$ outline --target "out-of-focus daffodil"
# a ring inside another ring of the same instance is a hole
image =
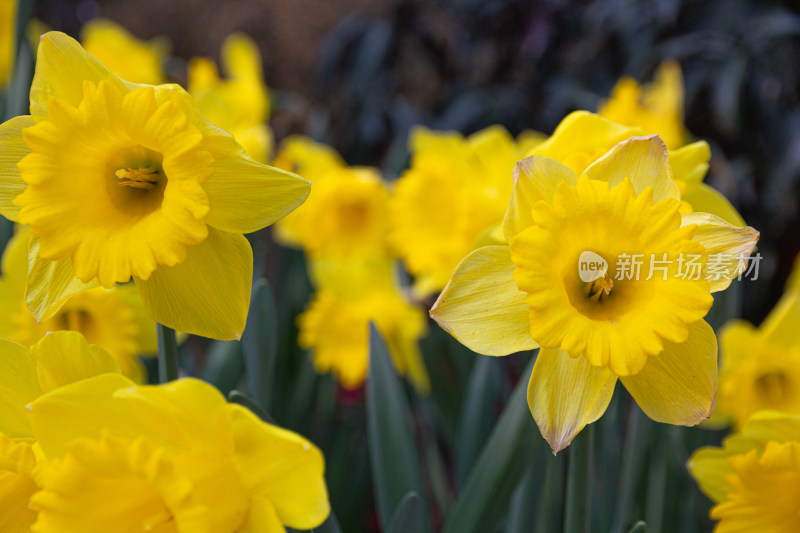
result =
[[[416,128],[410,136],[411,166],[398,180],[391,202],[391,242],[416,280],[415,291],[421,296],[443,288],[459,261],[475,248],[480,237],[502,221],[511,191],[511,172],[517,162],[542,139],[535,135],[526,135],[517,141],[501,126],[493,126],[465,138],[456,132],[436,132],[420,127]]]
[[[163,64],[169,52],[170,47],[166,38],[161,37],[145,42],[135,37],[127,30],[118,24],[108,19],[93,19],[84,25],[81,30],[81,41],[85,50],[103,63],[109,69],[124,80],[134,83],[158,85],[164,83]]]
[[[278,241],[290,246],[301,247],[313,258],[333,254],[338,256],[355,255],[381,256],[388,254],[388,212],[389,192],[380,175],[376,169],[365,167],[347,167],[332,150],[308,139],[294,137],[284,144],[274,163],[288,169],[295,169],[314,183],[314,192],[305,204],[279,222],[277,235]]]
[[[578,176],[595,161],[620,142],[630,137],[646,134],[645,129],[639,126],[630,126],[616,123],[602,116],[585,111],[576,111],[564,118],[551,137],[531,150],[528,155],[541,155],[555,160],[570,168]],[[669,157],[673,178],[680,190],[680,198],[683,203],[682,212],[698,211],[714,214],[736,226],[744,226],[745,222],[726,198],[721,193],[702,182],[709,167],[710,149],[706,141],[698,141],[693,143],[670,150]]]
[[[718,521],[714,533],[755,532],[790,533],[800,530],[800,514],[796,503],[800,497],[800,416],[770,411],[762,411],[752,416],[739,433],[725,438],[722,447],[706,447],[694,452],[687,466],[703,492],[716,503],[710,514],[711,518]]]
[[[262,163],[267,163],[272,154],[273,136],[267,124],[270,112],[270,98],[269,91],[263,79],[261,56],[255,43],[244,34],[233,34],[224,41],[222,47],[222,66],[227,78],[221,81],[215,62],[207,58],[193,58],[188,64],[188,88],[190,93],[196,100],[203,115],[214,124],[231,133],[253,159]]]
[[[25,305],[25,284],[27,275],[29,231],[22,227],[9,242],[3,254],[2,267],[3,276],[0,280],[0,311],[4,319],[0,322],[0,338],[11,340],[26,346],[32,345],[49,332],[67,330],[80,332],[91,343],[105,348],[117,361],[124,374],[139,382],[145,381],[146,376],[143,366],[136,360],[139,354],[154,355],[157,350],[155,323],[147,317],[135,286],[131,284],[121,285],[109,290],[98,287],[81,292],[73,296],[50,318],[41,322],[36,320]]]
[[[244,327],[249,302],[252,271],[252,250],[243,235],[267,226],[303,203],[310,185],[298,176],[254,162],[228,133],[207,122],[191,97],[177,85],[139,86],[120,79],[66,35],[52,31],[41,38],[31,96],[31,116],[16,117],[0,126],[0,214],[31,227],[32,234],[26,298],[28,307],[39,320],[49,320],[70,295],[98,285],[108,288],[134,279],[149,317],[179,331],[220,339],[238,338]]]
[[[13,73],[16,53],[16,36],[17,0],[0,0],[0,92]]]
[[[669,149],[675,149],[684,145],[690,137],[683,124],[684,116],[684,104],[683,81],[680,64],[673,60],[662,62],[656,71],[653,82],[642,86],[635,79],[625,76],[618,81],[611,92],[610,98],[600,106],[599,114],[619,124],[641,128],[646,135],[657,134],[662,138]]]
[[[29,508],[29,502],[34,493],[38,491],[38,487],[35,481],[35,472],[37,461],[33,447],[34,440],[28,439],[11,439],[0,432],[0,507],[3,511],[0,515],[0,532],[28,533],[36,518],[36,513]]]
[[[214,387],[194,379],[181,380],[162,386],[139,386],[121,375],[114,359],[99,347],[89,345],[77,332],[57,332],[45,337],[28,352],[25,348],[7,341],[0,342],[0,356],[5,370],[0,378],[0,477],[16,484],[13,495],[0,491],[1,501],[15,505],[9,509],[19,515],[18,523],[36,522],[32,530],[44,532],[69,531],[95,532],[116,531],[207,531],[211,533],[254,533],[258,531],[284,531],[284,525],[306,530],[320,525],[329,512],[322,454],[310,443],[296,434],[262,422],[241,406],[228,404]],[[22,504],[33,513],[22,513]]]
[[[753,413],[763,410],[775,410],[800,415],[800,336],[800,291],[790,287],[758,329],[744,320],[736,320],[726,324],[720,334],[720,392],[717,404],[717,411],[721,418],[730,417],[737,427],[741,428]]]
[[[429,390],[429,380],[417,341],[426,332],[426,321],[422,310],[408,303],[399,292],[394,280],[392,261],[388,258],[339,257],[311,261],[312,278],[317,288],[317,293],[307,309],[298,318],[300,346],[312,349],[315,367],[320,372],[332,371],[342,385],[348,388],[356,388],[364,382],[368,372],[369,348],[368,336],[369,322],[373,321],[386,341],[395,366],[401,374],[406,375],[421,392]]]
[[[608,406],[618,377],[651,419],[674,424],[694,425],[710,416],[717,387],[717,342],[713,331],[703,319],[712,303],[711,293],[725,289],[744,268],[759,235],[753,228],[737,228],[713,215],[693,212],[680,216],[680,191],[673,180],[666,148],[658,136],[629,138],[592,163],[579,178],[569,167],[538,154],[518,163],[513,191],[503,228],[508,246],[486,246],[471,253],[461,262],[431,311],[432,318],[464,344],[480,354],[501,355],[541,347],[528,390],[529,407],[542,433],[555,451],[562,450],[585,425],[599,418]],[[596,264],[591,279],[584,279],[580,272],[583,252],[595,253],[605,265]],[[640,270],[633,267],[638,255],[640,263],[658,258],[661,270],[648,277],[647,265]],[[700,271],[681,275],[687,257],[692,257]],[[710,257],[717,257],[711,277]]]

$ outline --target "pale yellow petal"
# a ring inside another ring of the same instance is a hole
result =
[[[77,41],[63,33],[57,32],[49,32],[42,36],[38,48],[35,73],[30,91],[30,112],[37,121],[47,116],[47,101],[51,98],[60,98],[77,107],[83,98],[83,82],[87,80],[96,84],[103,80],[108,80],[121,86],[123,82],[98,60],[86,52]]]
[[[735,367],[739,362],[747,359],[756,343],[758,342],[759,334],[756,328],[751,324],[743,320],[733,320],[726,323],[719,331],[720,365],[722,369]]]
[[[136,278],[135,282],[141,293],[143,305],[153,320],[179,331],[221,340],[239,339],[244,328],[249,305],[253,263],[252,251],[248,242],[242,235],[209,228],[208,238],[200,245],[188,247],[185,261],[173,267],[162,266],[156,269],[147,280]]]
[[[39,383],[44,393],[80,380],[107,373],[120,374],[121,370],[115,359],[104,349],[95,345],[90,345],[80,333],[72,331],[56,331],[45,336],[31,347],[31,354],[37,363],[37,374]]]
[[[533,224],[533,207],[536,202],[541,201],[551,202],[558,184],[564,182],[574,186],[577,182],[577,177],[573,171],[559,162],[540,155],[534,155],[517,162],[513,172],[513,190],[503,224],[503,232],[505,236],[506,242],[510,242],[515,235]]]
[[[145,355],[155,355],[157,352],[157,331],[155,322],[148,316],[144,308],[138,288],[133,282],[127,284],[117,285],[113,290],[115,295],[120,298],[124,304],[132,313],[134,321],[137,327],[136,342],[139,348],[139,353]]]
[[[38,383],[36,371],[36,363],[27,348],[7,340],[0,340],[0,387],[0,432],[10,437],[27,437],[32,436],[32,429],[24,407],[29,403],[41,395],[42,391]]]
[[[239,233],[250,233],[263,228],[288,214],[304,202],[310,191],[310,183],[292,173],[255,162],[242,151],[238,153],[229,153],[217,158],[214,164],[214,173],[204,186],[210,202],[210,211],[205,219],[208,224],[224,231]]]
[[[744,220],[735,208],[725,196],[714,188],[702,183],[695,184],[697,185],[687,187],[682,196],[682,200],[688,202],[692,207],[694,211],[704,212],[713,214],[721,218],[734,226],[741,227],[746,225]]]
[[[15,197],[25,190],[27,184],[23,181],[17,168],[17,163],[30,152],[30,151],[22,136],[22,129],[34,125],[33,117],[25,115],[13,118],[0,125],[0,214],[11,220],[17,219],[20,208],[12,203]]]
[[[234,457],[244,486],[253,494],[264,497],[272,504],[282,523],[296,529],[312,529],[320,525],[330,513],[327,490],[324,479],[324,459],[319,449],[302,437],[294,433],[261,421],[247,409],[237,405],[229,405],[230,414],[233,425],[235,452]]]
[[[713,330],[705,321],[701,320],[689,326],[689,337],[686,342],[679,344],[664,342],[665,348],[659,355],[649,357],[643,370],[635,375],[620,378],[623,384],[646,414],[652,419],[658,422],[688,426],[696,425],[709,417],[713,411],[717,386],[717,341]]]
[[[672,168],[673,176],[676,181],[682,181],[687,184],[697,184],[701,183],[708,169],[711,153],[709,145],[706,141],[698,141],[677,149],[669,151],[669,161]]]
[[[749,226],[743,227],[735,227],[717,216],[708,213],[694,212],[682,216],[682,228],[691,224],[698,225],[693,239],[705,247],[709,263],[708,270],[708,275],[711,292],[715,292],[723,290],[729,286],[732,280],[745,270],[748,265],[748,259],[752,253],[759,238],[759,232]]]
[[[785,293],[760,326],[764,339],[774,346],[789,347],[797,346],[798,340],[798,332],[800,332],[800,291],[790,291]]]
[[[528,405],[542,434],[555,453],[567,447],[575,436],[588,424],[600,418],[607,408],[611,400],[617,379],[616,375],[606,368],[594,367],[583,357],[574,358],[559,349],[540,349],[528,387]]]
[[[663,141],[656,135],[644,137],[633,137],[620,143],[586,169],[585,173],[589,178],[608,182],[612,188],[627,178],[631,181],[638,196],[646,188],[652,186],[654,203],[666,198],[680,199],[680,192],[678,186],[673,179],[667,149]]]
[[[70,257],[54,261],[39,257],[39,239],[35,237],[31,239],[28,256],[28,273],[26,295],[26,305],[33,315],[40,321],[50,319],[70,297],[81,291],[98,286],[98,282],[94,280],[86,284],[76,278]]]
[[[461,262],[429,313],[440,326],[473,351],[486,355],[503,355],[536,348],[537,344],[530,335],[529,315],[524,293],[518,289],[512,277],[515,268],[507,246],[487,246],[474,251]]]

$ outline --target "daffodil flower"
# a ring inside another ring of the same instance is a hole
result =
[[[188,66],[188,90],[195,99],[203,115],[214,124],[230,132],[256,162],[267,163],[272,154],[273,136],[267,124],[270,112],[270,98],[269,91],[263,79],[261,56],[255,43],[244,34],[234,34],[227,37],[222,44],[222,65],[227,75],[227,79],[221,80],[215,63],[207,58],[198,57],[190,60]]]
[[[408,139],[412,156],[410,168],[397,181],[390,205],[391,213],[391,241],[411,274],[415,275],[415,291],[420,297],[442,289],[460,260],[473,249],[484,234],[501,222],[511,190],[509,169],[543,139],[529,133],[516,140],[501,126],[491,126],[466,138],[455,132],[434,132],[422,127],[415,128]]]
[[[0,497],[4,512],[0,519],[23,525],[35,521],[34,530],[44,532],[204,531],[214,533],[282,532],[285,525],[299,529],[319,527],[330,511],[323,475],[324,463],[320,450],[298,435],[258,420],[248,409],[228,403],[214,387],[194,379],[179,380],[162,386],[139,386],[121,375],[114,359],[100,347],[89,345],[78,332],[57,332],[43,338],[29,350],[8,341],[0,341],[0,358],[5,372],[0,376],[0,477],[4,482]]]
[[[426,333],[426,323],[423,311],[406,301],[396,284],[393,275],[393,261],[387,257],[328,257],[311,260],[310,271],[317,291],[308,307],[298,318],[300,347],[312,349],[314,366],[319,373],[332,372],[344,387],[352,389],[362,385],[368,374],[369,350],[369,322],[373,321],[387,343],[391,357],[399,373],[407,376],[420,392],[427,392],[431,386],[417,341]]]
[[[114,73],[124,79],[134,83],[158,85],[165,82],[163,66],[169,52],[169,42],[163,37],[158,38],[145,42],[137,38],[122,26],[108,19],[97,18],[89,21],[81,29],[81,43],[85,50],[104,64]]]
[[[0,338],[10,340],[26,346],[34,344],[49,332],[64,330],[78,331],[91,343],[105,348],[116,360],[125,375],[138,382],[146,381],[145,369],[137,359],[138,355],[155,355],[157,351],[155,323],[146,314],[134,284],[119,285],[110,290],[97,287],[75,294],[49,319],[38,322],[25,305],[25,289],[27,273],[30,232],[26,227],[20,227],[8,243],[2,257],[2,277],[0,281],[0,312],[4,318],[0,322]]]
[[[722,447],[704,447],[694,453],[688,463],[689,470],[703,492],[716,503],[710,513],[711,518],[718,521],[714,533],[731,533],[743,531],[758,531],[778,533],[790,533],[800,530],[800,515],[797,511],[797,502],[800,497],[800,416],[771,411],[761,411],[753,416],[744,426],[741,431],[724,439]]]
[[[51,317],[70,295],[100,284],[107,288],[134,279],[150,318],[177,330],[219,339],[238,339],[244,327],[249,300],[252,271],[252,250],[243,235],[267,226],[301,204],[309,192],[309,184],[298,176],[253,162],[229,134],[208,122],[200,113],[193,99],[177,85],[136,85],[120,79],[66,35],[52,31],[41,38],[31,95],[31,115],[14,118],[0,126],[0,214],[31,227],[31,263],[28,270],[27,306],[40,321]]]
[[[741,428],[753,413],[763,410],[775,410],[800,415],[800,343],[796,334],[800,328],[800,290],[790,288],[758,328],[743,320],[734,320],[725,325],[720,333],[720,391],[717,409],[720,419],[730,417],[737,427]]]
[[[509,245],[480,247],[461,262],[430,313],[440,325],[473,351],[489,355],[502,355],[541,347],[527,391],[530,409],[542,433],[555,452],[564,448],[585,425],[598,419],[607,407],[619,378],[643,410],[656,421],[693,426],[711,415],[717,384],[717,342],[713,331],[703,319],[713,302],[711,293],[725,289],[742,271],[759,235],[752,227],[737,228],[712,215],[697,212],[681,215],[680,191],[672,176],[667,150],[658,136],[628,138],[589,166],[579,178],[569,167],[538,154],[520,162],[515,169],[514,189],[502,229]],[[648,262],[657,257],[663,270],[650,277],[643,268],[640,276],[625,275],[625,267],[638,254]],[[594,268],[585,280],[580,272],[583,253],[591,253],[606,265]],[[716,279],[708,279],[709,257],[728,257],[726,268],[715,268]],[[680,276],[681,260],[693,256],[701,272]]]
[[[274,164],[287,169],[295,169],[314,183],[314,194],[299,208],[278,223],[276,235],[279,242],[285,245],[304,249],[310,257],[358,255],[383,256],[390,254],[387,236],[389,220],[387,210],[390,193],[377,169],[369,167],[348,167],[333,150],[309,139],[295,137],[283,144]]]
[[[679,148],[685,144],[689,136],[683,124],[683,109],[684,105],[683,80],[679,63],[673,60],[661,63],[655,73],[653,83],[642,86],[633,78],[626,76],[621,78],[612,89],[609,99],[600,106],[598,113],[614,122],[628,126],[640,127],[645,134],[657,134],[662,138],[669,149]]]

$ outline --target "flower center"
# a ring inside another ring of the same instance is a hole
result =
[[[783,372],[777,371],[772,371],[759,376],[755,381],[756,388],[763,398],[773,404],[781,402],[786,397],[789,384],[787,376]]]
[[[613,279],[612,279],[606,275],[602,277],[586,283],[583,290],[585,295],[591,300],[595,302],[602,301],[605,297],[609,296],[614,285]]]
[[[130,168],[117,170],[114,174],[120,180],[117,184],[118,187],[128,186],[139,189],[150,190],[158,183],[158,178],[159,170],[146,167],[139,167],[138,169]]]

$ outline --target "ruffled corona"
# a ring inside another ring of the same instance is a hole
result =
[[[142,87],[126,93],[107,80],[97,84],[87,81],[83,87],[84,97],[77,109],[61,99],[48,100],[48,118],[25,130],[24,137],[31,152],[18,163],[21,177],[29,186],[13,201],[20,209],[19,222],[30,225],[32,235],[40,237],[40,255],[53,261],[71,255],[77,277],[86,283],[96,277],[104,287],[111,288],[118,282],[127,282],[133,276],[146,280],[158,265],[174,266],[186,258],[186,246],[200,244],[209,233],[204,219],[209,210],[209,201],[202,185],[211,175],[214,160],[210,153],[201,147],[202,135],[187,120],[185,113],[173,102],[157,103],[154,88]]]
[[[699,275],[697,280],[677,279],[675,268],[679,256],[697,255],[705,263],[705,251],[702,245],[691,240],[695,230],[693,226],[682,227],[678,201],[669,198],[654,204],[652,188],[636,195],[631,182],[627,179],[610,190],[608,183],[582,177],[575,186],[560,183],[550,204],[542,200],[533,207],[533,224],[511,240],[511,258],[517,266],[513,277],[519,288],[527,293],[532,337],[544,348],[558,348],[576,356],[582,353],[593,366],[607,366],[618,375],[636,374],[645,366],[648,357],[663,351],[663,340],[680,343],[686,340],[690,324],[703,318],[713,302],[706,279]],[[647,279],[647,271],[629,280],[618,263],[624,255],[647,258],[656,253],[660,260],[668,259],[671,269]],[[602,279],[604,287],[595,287],[598,280],[586,283],[580,279],[577,266],[582,253],[587,250],[608,259],[608,271]]]

